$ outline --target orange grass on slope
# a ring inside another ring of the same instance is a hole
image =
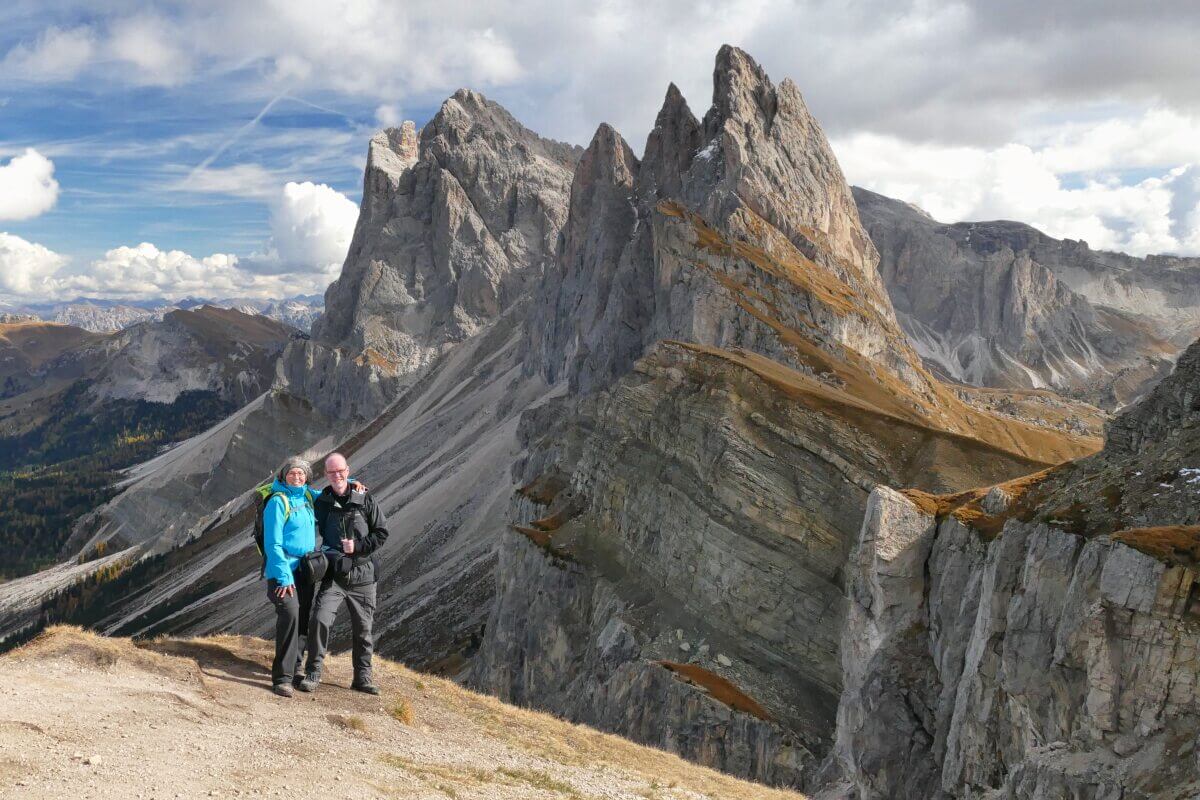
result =
[[[964,435],[1041,464],[1054,464],[1088,455],[1098,450],[1103,442],[1098,437],[1081,437],[993,415],[969,406],[923,368],[918,357],[897,330],[833,273],[795,251],[791,262],[782,262],[750,243],[731,241],[697,215],[674,203],[659,203],[661,213],[689,222],[700,246],[716,255],[741,259],[769,274],[784,279],[838,315],[853,313],[878,322],[881,330],[907,358],[909,368],[929,386],[930,396],[925,397],[875,361],[835,341],[826,342],[828,350],[817,345],[809,331],[797,329],[781,318],[777,300],[768,298],[729,276],[699,263],[692,264],[724,286],[738,306],[775,332],[795,353],[797,359],[815,373],[830,375],[851,395],[884,412],[909,421]],[[803,314],[795,314],[799,322],[816,332]]]
[[[772,717],[760,704],[727,679],[698,665],[665,661],[654,662],[675,674],[677,678],[702,689],[716,700],[738,711],[749,714],[766,721],[771,721]]]
[[[1192,568],[1200,567],[1200,525],[1178,525],[1123,529],[1112,534],[1112,540],[1125,544],[1165,563]]]

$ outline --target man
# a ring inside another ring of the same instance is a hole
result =
[[[314,501],[317,534],[321,548],[329,555],[330,567],[315,601],[308,641],[309,648],[305,679],[297,687],[303,691],[312,693],[319,684],[332,627],[338,611],[344,601],[349,608],[352,626],[353,689],[375,695],[380,693],[372,679],[373,625],[379,569],[374,553],[388,538],[386,522],[372,495],[354,492],[349,480],[350,469],[344,456],[335,452],[325,460],[325,471],[329,484]]]

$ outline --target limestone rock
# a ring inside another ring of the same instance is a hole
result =
[[[511,305],[543,262],[551,256],[566,216],[567,194],[579,149],[537,137],[498,105],[474,91],[459,90],[417,135],[411,123],[379,134],[371,140],[359,219],[342,274],[326,293],[326,314],[314,328],[314,337],[321,345],[347,348],[353,356],[369,351],[395,372],[410,373],[428,363],[448,345],[470,337]]]
[[[1200,519],[1190,486],[1200,418],[1192,399],[1200,373],[1199,342],[1182,355],[1173,374],[1113,422],[1109,445],[1097,455],[998,488],[1013,499],[1001,507],[980,496],[937,520],[894,491],[875,489],[869,507],[891,510],[866,516],[848,589],[851,605],[842,639],[844,689],[839,706],[837,743],[826,776],[832,782],[847,779],[862,800],[903,796],[943,798],[1191,797],[1200,785],[1200,765],[1186,757],[1200,734],[1195,655],[1200,650],[1195,589],[1200,559]],[[901,550],[914,558],[897,571],[893,559],[880,559],[881,542],[920,543]]]

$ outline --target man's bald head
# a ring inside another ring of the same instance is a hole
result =
[[[343,496],[348,490],[349,467],[347,460],[342,454],[336,452],[329,455],[325,460],[324,466],[326,475],[334,492]]]

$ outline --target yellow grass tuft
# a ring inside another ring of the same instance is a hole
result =
[[[413,709],[411,704],[406,698],[399,698],[388,710],[389,714],[395,719],[405,725],[412,725],[415,719]]]
[[[336,726],[359,733],[366,733],[367,726],[364,720],[360,717],[353,715],[329,714],[325,717],[330,723]]]

